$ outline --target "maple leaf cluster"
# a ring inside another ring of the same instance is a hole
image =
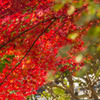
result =
[[[35,94],[37,89],[46,83],[47,74],[51,69],[55,74],[58,70],[63,72],[67,69],[71,71],[76,69],[75,68],[79,66],[83,66],[83,62],[84,58],[81,62],[75,61],[76,55],[73,54],[75,54],[85,50],[85,48],[84,43],[82,39],[84,35],[86,35],[87,30],[87,26],[83,27],[78,25],[77,26],[75,22],[81,17],[82,12],[86,11],[87,5],[88,4],[86,4],[79,8],[75,9],[73,13],[69,14],[67,13],[69,8],[70,8],[70,4],[66,2],[60,10],[56,11],[55,12],[54,7],[55,3],[54,0],[40,0],[42,1],[36,0],[0,0],[0,67],[1,71],[0,76],[0,100],[4,100],[9,97],[9,100],[24,100],[26,96],[33,94]],[[66,51],[67,56],[66,57],[58,56],[59,52],[60,49],[68,45],[72,45],[70,49],[71,50]],[[60,68],[58,66],[62,64],[64,65]],[[67,66],[66,63],[70,63]],[[70,66],[71,63],[71,68]],[[79,69],[81,68],[76,68]]]

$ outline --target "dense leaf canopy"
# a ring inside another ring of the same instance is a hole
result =
[[[35,94],[37,89],[47,82],[46,80],[48,77],[48,73],[52,72],[52,74],[54,74],[58,71],[60,71],[64,72],[66,69],[71,71],[80,69],[83,65],[84,58],[80,53],[85,50],[86,46],[85,44],[84,46],[83,38],[87,33],[90,27],[94,23],[98,24],[99,22],[98,18],[94,18],[94,20],[84,20],[81,26],[77,21],[81,23],[82,19],[81,19],[83,15],[88,19],[86,16],[89,11],[89,7],[88,6],[92,4],[87,2],[89,0],[80,0],[81,2],[76,1],[78,0],[73,0],[68,2],[67,0],[33,0],[0,0],[0,100],[4,100],[9,97],[9,100],[21,100],[25,99],[26,96],[31,94]],[[62,64],[61,68],[58,66]],[[62,52],[63,51],[66,53],[62,54]],[[81,5],[78,7],[79,3]],[[68,56],[63,56],[66,54]],[[78,59],[80,58],[81,60]]]

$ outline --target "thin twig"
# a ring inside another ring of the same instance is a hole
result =
[[[41,35],[42,36],[43,33],[53,24],[56,19],[56,17],[47,27],[43,32],[39,35],[38,36],[33,43],[27,52],[17,65],[12,69],[10,73],[7,74],[7,75],[0,84],[0,86],[4,83],[7,78],[18,66],[18,65],[22,64],[21,63],[27,55],[28,55],[35,43],[38,39]]]
[[[44,21],[42,21],[38,23],[34,26],[29,29],[25,30],[25,31],[20,33],[20,34],[16,36],[12,39],[2,45],[0,48],[1,49],[7,45],[9,43],[14,40],[18,37],[25,33],[25,32],[29,31],[33,29],[40,24],[54,19],[56,18],[56,19],[64,17],[62,18],[65,18],[69,16],[67,15],[62,15],[64,16],[55,17],[48,19]],[[79,13],[77,15],[81,12],[79,12],[80,10],[75,11]],[[82,9],[81,8],[81,10],[82,10]],[[75,15],[75,17],[76,17],[76,16]]]
[[[42,21],[38,23],[34,26],[29,29],[25,30],[25,31],[20,33],[20,34],[16,36],[12,39],[7,42],[0,47],[0,49],[7,45],[9,43],[14,40],[18,37],[25,33],[25,32],[29,31],[33,29],[40,24],[51,20],[56,18],[50,18],[52,19],[48,19],[44,21]]]

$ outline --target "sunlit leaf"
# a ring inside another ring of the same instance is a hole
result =
[[[72,4],[68,9],[67,13],[68,15],[72,15],[74,13],[75,9],[75,8]]]
[[[68,38],[74,40],[75,40],[78,35],[78,33],[72,33],[68,35]]]
[[[83,55],[82,54],[78,54],[80,55],[76,56],[75,60],[77,61],[75,62],[79,62],[78,63],[82,61],[83,57]]]

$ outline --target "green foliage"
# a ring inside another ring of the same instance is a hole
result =
[[[46,91],[43,91],[43,93],[41,95],[43,98],[45,94],[46,98],[50,98],[50,94]]]
[[[69,34],[68,37],[70,39],[75,40],[78,35],[77,33],[71,33],[73,34]]]
[[[100,16],[100,3],[95,3],[94,1],[88,0],[88,6],[87,8],[88,12],[84,11],[86,12],[83,12],[83,14],[77,23],[79,25],[84,25],[91,21],[98,19]],[[77,7],[80,8],[81,6],[87,2],[87,1],[85,2],[81,1],[83,0],[78,0],[80,1],[77,3],[73,3],[73,4],[77,9]]]
[[[66,0],[55,0],[55,4],[53,8],[55,11],[59,11],[64,5],[66,2]]]
[[[65,46],[59,50],[59,52],[57,56],[67,57],[67,51],[72,47],[69,45],[67,46]]]
[[[5,64],[11,64],[11,60],[13,59],[14,55],[4,55],[3,58],[0,58],[0,72],[2,72],[5,67]],[[6,59],[9,58],[10,58],[10,60]]]
[[[96,16],[95,14],[90,15],[89,13],[85,12],[84,11],[80,19],[78,19],[80,20],[76,22],[76,24],[81,26],[86,24],[91,21],[98,18]]]
[[[77,77],[81,77],[85,76],[87,71],[89,70],[88,66],[83,66],[83,68],[77,72],[75,76]]]
[[[69,100],[70,99],[69,95],[66,95],[65,91],[59,88],[55,87],[53,90],[54,94],[57,95],[58,95],[58,96],[57,100]]]
[[[5,66],[5,64],[1,63],[0,64],[0,72],[2,72]]]
[[[69,74],[69,70],[67,70],[62,74],[65,76]]]
[[[63,90],[59,88],[55,87],[53,90],[53,92],[57,95],[63,95],[65,93],[64,90]]]
[[[14,57],[14,55],[4,55],[3,59],[4,58],[8,58],[13,59]]]
[[[8,64],[12,63],[6,59],[3,59],[2,62],[3,64],[7,63]]]
[[[55,78],[59,78],[61,73],[62,72],[58,72],[55,74]]]
[[[77,8],[78,8],[82,7],[84,3],[83,0],[79,0],[78,2],[73,2],[72,4]]]
[[[63,4],[55,4],[53,8],[56,12],[57,11],[60,10],[63,6]]]
[[[54,96],[55,96],[57,100],[70,100],[70,96],[68,95],[66,95],[65,91],[57,87],[54,87],[53,90],[53,92],[52,92]],[[44,90],[42,96],[46,95],[45,96],[48,98],[52,98],[51,94],[49,92],[45,91]],[[43,94],[44,94],[44,95],[43,95]]]
[[[95,26],[97,27],[91,27],[89,31],[88,32],[88,36],[94,38],[95,37],[99,37],[100,35],[100,26]]]
[[[100,68],[99,68],[96,73],[96,77],[99,77],[100,75]]]

